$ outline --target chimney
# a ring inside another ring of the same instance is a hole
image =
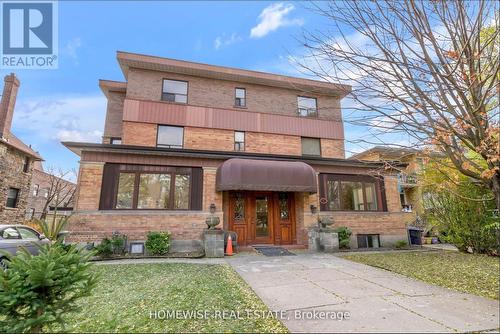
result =
[[[10,73],[12,74],[5,76],[4,81],[4,85],[3,92],[1,97],[0,110],[0,138],[4,138],[8,139],[10,133],[13,115],[16,100],[18,89],[20,85],[20,81],[16,77],[14,73]]]

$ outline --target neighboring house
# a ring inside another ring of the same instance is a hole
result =
[[[375,147],[351,156],[350,159],[361,161],[381,161],[390,163],[405,163],[407,167],[403,167],[398,175],[398,184],[401,206],[401,210],[405,212],[414,212],[421,215],[424,210],[422,199],[423,194],[421,184],[419,181],[419,177],[425,165],[429,160],[428,156],[418,149],[402,148],[397,148],[385,146],[375,146]],[[435,157],[440,154],[434,153]]]
[[[4,77],[4,84],[0,107],[0,224],[19,224],[24,223],[28,195],[30,188],[32,173],[33,162],[42,160],[40,155],[19,139],[11,132],[11,128],[16,99],[20,83],[13,73]]]
[[[65,146],[81,157],[74,212],[70,226],[72,241],[96,241],[117,231],[128,235],[130,240],[144,240],[148,231],[170,231],[174,240],[200,240],[205,227],[205,219],[213,212],[221,218],[221,228],[237,232],[239,245],[267,244],[308,245],[308,230],[317,224],[318,215],[332,217],[335,226],[347,226],[353,231],[351,247],[368,247],[389,246],[396,241],[407,239],[406,223],[409,215],[401,212],[396,174],[387,172],[379,162],[359,162],[344,158],[344,132],[340,106],[340,100],[350,92],[350,86],[245,70],[122,52],[116,55],[127,82],[100,80],[100,86],[108,101],[103,143],[64,142]]]
[[[26,219],[38,218],[42,218],[44,210],[49,221],[57,211],[57,217],[66,216],[71,215],[73,208],[74,196],[76,184],[43,170],[42,162],[35,162],[33,169],[33,174],[31,186],[31,190],[29,194],[26,215]]]

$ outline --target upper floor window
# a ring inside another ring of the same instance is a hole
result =
[[[234,150],[237,151],[244,151],[245,149],[245,132],[237,131],[235,131],[234,136]]]
[[[24,161],[23,162],[23,172],[27,173],[29,170],[30,163],[30,159],[29,157],[25,157]]]
[[[297,97],[298,109],[298,115],[302,117],[317,117],[317,102],[316,98],[312,98],[308,97],[299,96]]]
[[[321,154],[320,139],[316,138],[308,138],[302,137],[301,139],[302,151],[302,155],[320,156]]]
[[[110,143],[116,145],[121,145],[122,143],[122,142],[121,138],[117,137],[114,137],[110,139]]]
[[[6,207],[13,208],[14,208],[17,206],[19,193],[19,189],[15,188],[9,188],[7,195]]]
[[[169,126],[159,125],[158,127],[157,142],[157,146],[161,147],[174,148],[183,148],[183,132],[184,128],[182,127]]]
[[[246,89],[242,88],[236,88],[235,91],[235,106],[241,107],[245,107],[246,105]]]
[[[39,190],[39,186],[40,185],[36,184],[34,186],[33,192],[33,196],[38,196]]]
[[[167,101],[182,103],[187,103],[188,82],[175,80],[164,79],[163,81],[162,100]]]

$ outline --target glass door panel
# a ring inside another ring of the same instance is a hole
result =
[[[269,237],[270,235],[269,223],[268,214],[268,196],[258,196],[255,198],[256,218],[256,238],[263,237]]]

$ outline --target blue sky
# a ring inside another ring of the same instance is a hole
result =
[[[121,50],[213,64],[257,70],[290,75],[300,75],[295,67],[287,61],[289,55],[300,54],[301,49],[299,39],[303,30],[327,29],[327,22],[305,8],[303,3],[293,2],[170,2],[105,2],[95,1],[81,2],[65,1],[59,3],[59,68],[55,70],[23,70],[15,71],[21,82],[14,120],[13,131],[24,141],[40,152],[46,161],[45,165],[69,169],[78,167],[78,157],[61,145],[60,140],[89,141],[99,141],[104,127],[105,99],[98,87],[98,79],[123,80],[123,76],[116,60],[116,51]],[[347,140],[355,139],[360,130],[346,127]],[[347,151],[359,151],[360,147],[353,145],[347,141]],[[1,70],[2,77],[12,71]]]

